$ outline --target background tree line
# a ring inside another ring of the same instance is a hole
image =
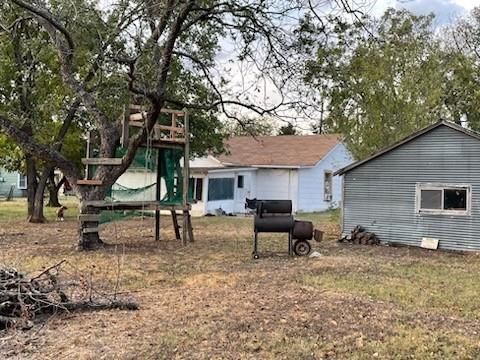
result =
[[[418,129],[441,119],[452,121],[475,130],[480,129],[479,65],[480,33],[480,10],[476,9],[467,17],[459,19],[448,27],[437,28],[433,26],[434,15],[418,16],[404,10],[388,9],[380,19],[364,16],[358,23],[339,22],[329,29],[329,35],[321,46],[316,49],[316,59],[307,62],[305,81],[315,89],[318,103],[325,104],[325,116],[319,129],[318,121],[312,125],[315,131],[338,132],[344,136],[348,146],[356,158],[362,158],[408,135]]]

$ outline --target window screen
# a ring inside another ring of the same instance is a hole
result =
[[[234,178],[213,178],[209,179],[208,186],[208,201],[225,200],[232,200],[234,197]]]
[[[421,209],[441,209],[442,207],[442,190],[421,190]]]

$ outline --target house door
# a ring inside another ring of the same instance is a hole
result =
[[[235,181],[235,213],[245,213],[245,199],[249,196],[250,192],[250,175],[237,175]]]

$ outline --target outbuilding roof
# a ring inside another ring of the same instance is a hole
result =
[[[265,136],[254,137],[248,136],[232,137],[226,143],[227,153],[216,157],[221,163],[228,166],[280,167],[293,168],[314,166],[331,150],[340,142],[340,136],[337,134],[328,134],[324,135],[299,135]]]
[[[421,129],[393,144],[381,150],[366,158],[353,163],[335,172],[334,175],[342,175],[366,163],[391,151],[433,130],[441,126],[446,126],[462,133],[480,140],[480,134],[471,130],[465,128],[455,123],[444,120],[441,120],[431,125]]]

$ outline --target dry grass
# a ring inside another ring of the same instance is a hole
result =
[[[480,334],[478,296],[480,289],[476,276],[480,270],[480,258],[475,255],[464,255],[416,249],[339,245],[332,240],[338,235],[337,213],[301,215],[326,231],[326,241],[313,247],[324,255],[319,258],[288,258],[279,252],[287,250],[284,236],[261,235],[260,249],[272,253],[256,262],[251,259],[251,218],[194,218],[196,242],[183,249],[174,239],[169,218],[162,218],[162,242],[153,241],[153,219],[131,219],[106,225],[102,233],[104,239],[118,247],[91,253],[81,253],[76,250],[74,211],[68,212],[67,222],[41,225],[27,224],[19,218],[11,218],[3,203],[0,204],[0,262],[14,264],[27,271],[36,271],[61,259],[67,259],[74,269],[91,274],[97,285],[112,289],[116,281],[117,263],[121,262],[120,288],[133,293],[142,308],[137,312],[111,311],[55,316],[45,326],[26,333],[7,333],[11,338],[0,346],[0,357],[47,359],[206,359],[216,358],[237,359],[336,359],[475,358],[480,357]]]

